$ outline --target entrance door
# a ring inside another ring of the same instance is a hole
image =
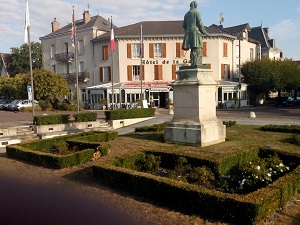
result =
[[[167,99],[168,101],[167,96],[167,92],[160,92],[159,95],[159,107],[164,108],[167,106]]]

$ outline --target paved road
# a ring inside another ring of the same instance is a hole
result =
[[[240,109],[231,109],[217,110],[217,117],[225,122],[230,120],[235,121],[239,124],[248,125],[254,125],[277,124],[296,125],[300,125],[300,107],[286,107],[263,106],[259,107],[252,107]],[[11,112],[5,111],[0,111],[0,129],[15,126],[32,125],[32,113]],[[157,109],[156,117],[152,119],[126,127],[115,130],[121,135],[135,131],[135,127],[146,126],[172,120],[173,116],[168,114],[168,109]],[[72,115],[77,113],[75,112],[46,112],[46,114],[70,114]],[[103,110],[94,111],[98,113],[98,119],[105,119],[104,112]],[[250,112],[254,112],[257,118],[249,118]],[[45,114],[45,112],[37,112],[36,115],[40,115]],[[5,148],[0,148],[0,153],[5,152]]]

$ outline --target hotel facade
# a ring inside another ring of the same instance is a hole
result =
[[[108,103],[134,103],[139,99],[146,100],[149,105],[160,107],[166,107],[169,99],[173,100],[173,92],[171,84],[176,78],[176,72],[180,67],[189,63],[189,56],[190,52],[181,50],[184,34],[183,21],[145,21],[122,27],[113,27],[114,33],[115,47],[114,51],[110,51],[110,21],[98,16],[91,17],[88,11],[84,11],[82,20],[76,20],[76,43],[78,47],[77,64],[81,107],[88,103],[97,109],[101,107],[101,99],[107,99]],[[252,38],[249,23],[226,28],[214,25],[205,28],[210,36],[204,36],[202,53],[203,57],[203,63],[212,70],[211,76],[217,83],[216,87],[215,104],[227,102],[232,105],[236,99],[240,99],[241,107],[249,105],[247,85],[241,82],[242,75],[238,72],[240,67],[246,61],[260,58],[263,53],[261,41]],[[52,33],[40,38],[42,44],[44,69],[50,70],[63,75],[67,79],[70,90],[69,101],[73,98],[76,92],[75,55],[75,49],[71,47],[70,35],[71,31],[71,24],[61,28],[55,18],[52,23]],[[272,57],[282,58],[282,52],[273,46],[272,50]],[[141,50],[141,35],[143,41]]]

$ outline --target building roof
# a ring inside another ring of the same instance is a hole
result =
[[[258,26],[260,27],[255,27],[251,28],[251,32],[249,33],[249,37],[253,39],[257,40],[261,43],[261,47],[264,48],[270,48],[272,46],[269,41],[271,41],[266,31],[267,28],[262,28],[262,26]]]
[[[243,24],[235,26],[224,28],[223,29],[229,33],[237,37],[239,37],[240,34],[246,30],[249,32],[251,30],[249,25],[250,24],[247,23]]]
[[[96,16],[91,17],[89,22],[86,23],[85,24],[83,19],[77,20],[75,22],[77,32],[81,31],[79,30],[91,29],[95,27],[98,27],[96,28],[102,30],[100,31],[109,32],[110,30],[110,21],[109,21],[98,15]],[[70,23],[65,26],[61,28],[54,32],[52,32],[40,38],[41,39],[50,37],[54,35],[68,33],[66,32],[71,32],[72,24],[73,23]]]
[[[185,32],[183,26],[183,20],[177,21],[144,21],[137,23],[117,28],[114,28],[114,34],[115,38],[138,37],[140,37],[141,33],[141,24],[142,28],[143,37],[183,37]],[[231,36],[226,30],[220,30],[216,25],[212,25],[206,28],[207,33],[220,35]],[[108,32],[102,35],[101,35],[93,40],[93,42],[108,40],[110,37],[110,32]]]

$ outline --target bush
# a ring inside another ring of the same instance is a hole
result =
[[[298,125],[274,125],[270,124],[272,125],[266,125],[261,127],[260,130],[265,131],[277,132],[286,133],[300,133],[300,126]]]
[[[48,115],[38,116],[34,116],[34,124],[37,125],[42,125],[59,124],[65,124],[71,122],[69,121],[70,115],[66,115],[60,114],[62,115]]]
[[[156,109],[154,108],[140,108],[136,109],[118,110],[113,110],[105,111],[106,120],[113,120],[126,119],[139,118],[150,117],[154,117]]]
[[[226,125],[226,127],[231,127],[236,125],[236,121],[223,121],[223,125]]]
[[[42,111],[48,111],[53,110],[52,104],[50,102],[43,100],[39,100],[39,106],[40,106]]]
[[[84,113],[79,113],[74,115],[75,121],[78,122],[96,121],[97,119],[97,113],[95,112],[82,112]]]

